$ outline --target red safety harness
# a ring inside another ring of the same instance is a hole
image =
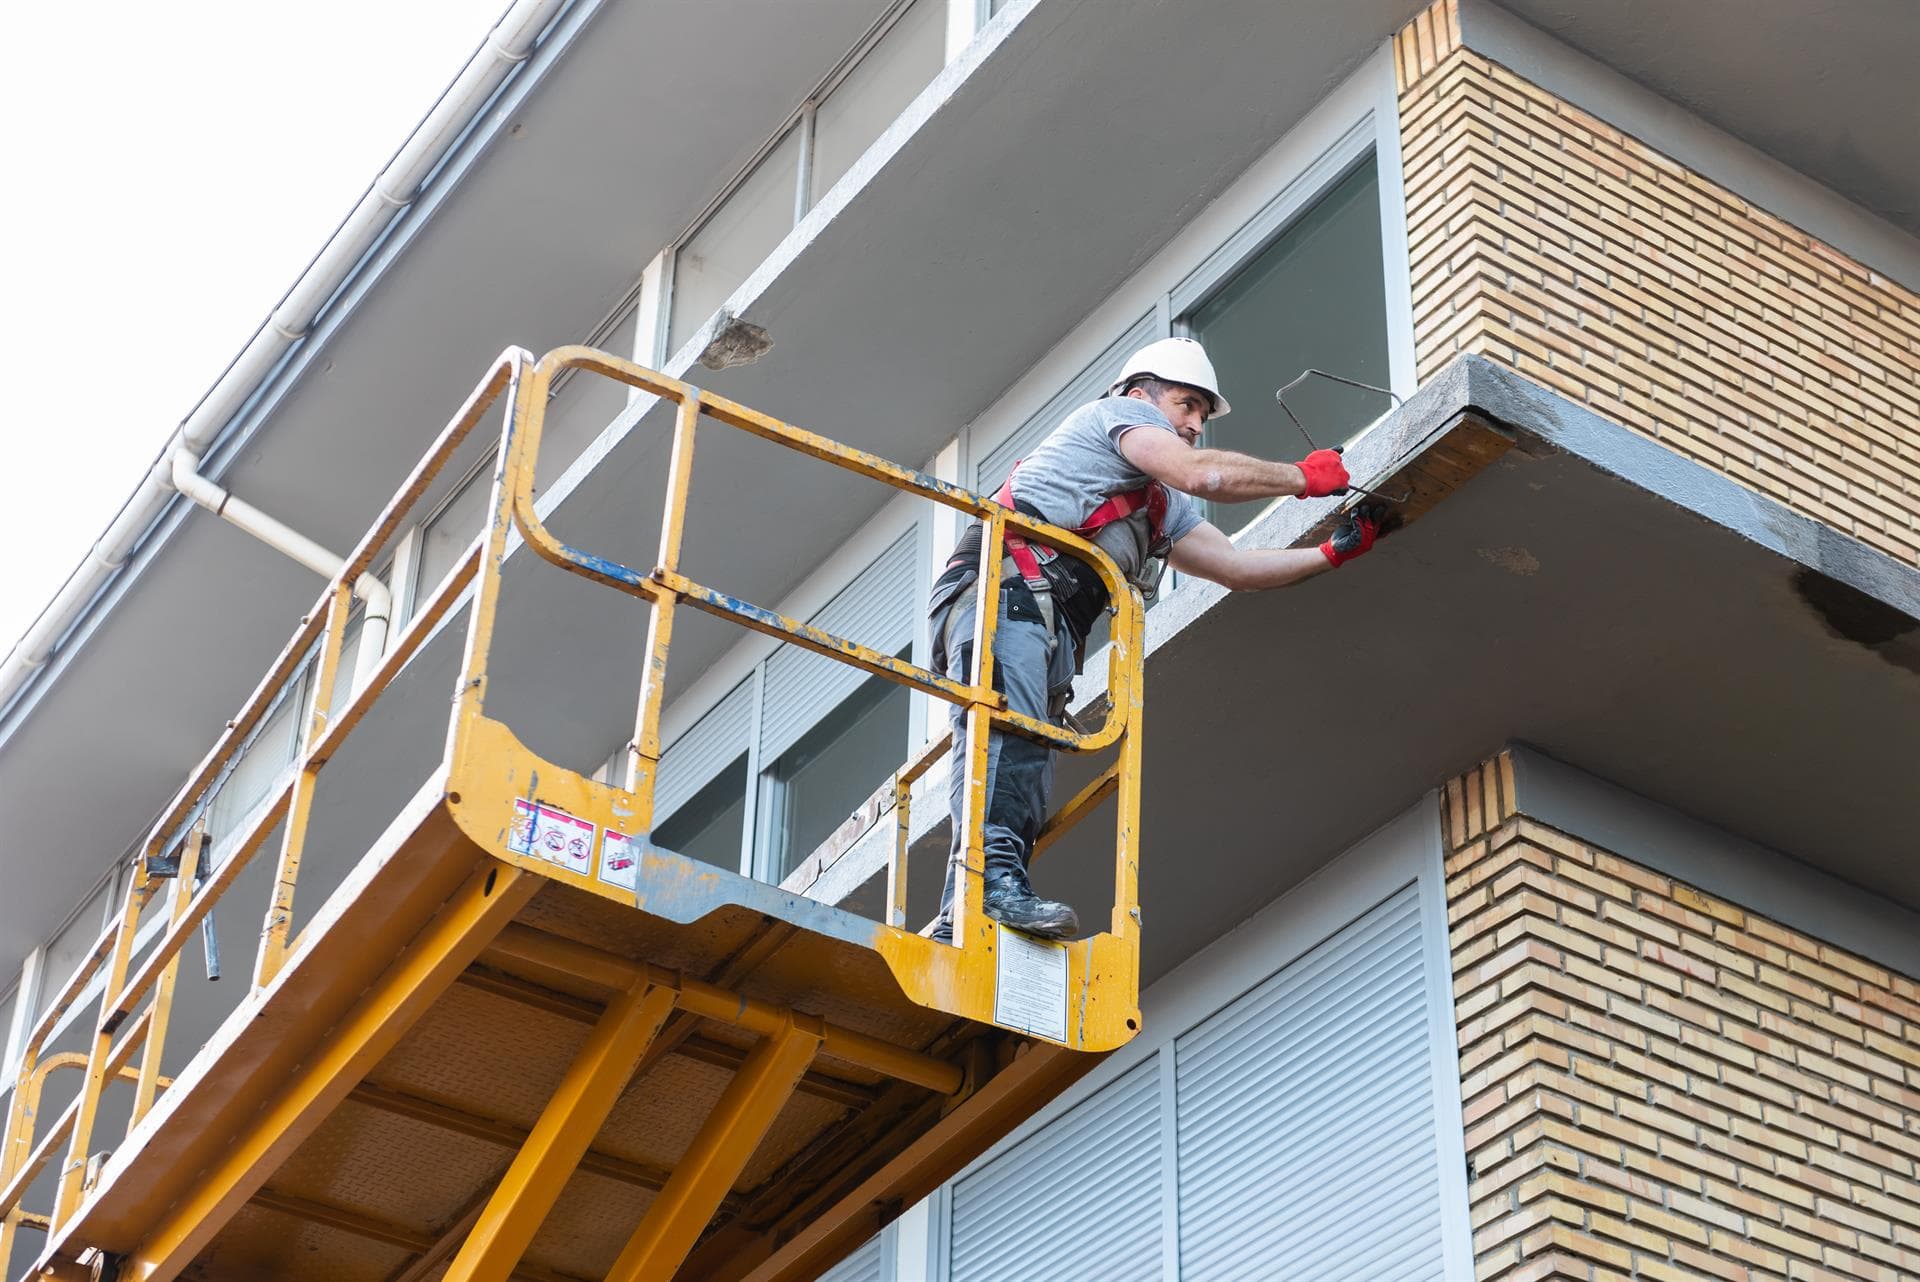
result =
[[[1150,548],[1158,544],[1168,507],[1168,494],[1160,482],[1150,482],[1146,487],[1109,496],[1072,532],[1089,538],[1111,522],[1126,519],[1144,508],[1148,515]],[[1007,553],[1028,583],[1037,588],[1046,582],[1041,569],[1041,558],[1028,540],[1009,532],[1004,540]],[[1010,509],[1016,506],[1013,490],[1013,475],[1019,464],[1017,460],[994,500]],[[1046,560],[1052,560],[1057,553],[1045,548]]]

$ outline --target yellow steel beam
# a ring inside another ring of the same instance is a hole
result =
[[[128,1282],[166,1282],[189,1263],[309,1133],[392,1046],[544,882],[538,875],[486,860],[330,1034],[304,1068],[256,1115],[252,1128],[229,1144],[218,1161],[198,1178],[187,1196],[156,1212],[145,1238],[128,1254],[120,1276]]]
[[[595,1023],[603,1009],[602,1004],[565,994],[504,972],[470,970],[460,977],[463,984],[585,1024]],[[819,1070],[811,1070],[801,1079],[800,1092],[847,1107],[860,1108],[874,1100],[876,1088]],[[745,1060],[747,1050],[692,1033],[673,1042],[672,1053],[732,1070]],[[672,1023],[642,1062],[642,1070],[661,1049],[673,1032]],[[517,1146],[525,1136],[511,1142]]]
[[[542,1111],[531,1133],[497,1187],[445,1277],[446,1282],[505,1282],[555,1203],[629,1080],[638,1061],[674,1007],[675,993],[640,981],[615,997]]]
[[[506,1120],[364,1081],[351,1092],[348,1098],[358,1104],[514,1150],[521,1148],[530,1136],[529,1129]],[[655,1191],[663,1187],[670,1174],[666,1169],[589,1148],[579,1162],[580,1169],[632,1186]]]
[[[936,1125],[823,1212],[806,1213],[803,1219],[783,1220],[764,1230],[762,1242],[734,1265],[713,1269],[701,1282],[808,1282],[882,1228],[903,1207],[917,1203],[1105,1057],[1035,1042]]]
[[[649,1207],[640,1224],[608,1274],[606,1282],[669,1282],[792,1094],[802,1073],[820,1048],[825,1029],[822,1021],[789,1018],[783,1027],[758,1045],[739,1074],[731,1081],[692,1144],[675,1166],[673,1177]]]
[[[765,1037],[784,1028],[790,1012],[778,1006],[684,976],[678,972],[638,962],[516,923],[506,927],[482,956],[484,963],[507,971],[530,970],[572,977],[618,991],[643,978],[656,986],[678,990],[680,1008],[695,1015],[740,1026]],[[948,1095],[959,1089],[963,1076],[958,1066],[831,1023],[824,1025],[822,1054]]]

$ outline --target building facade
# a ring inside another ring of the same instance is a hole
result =
[[[1176,577],[1148,615],[1142,1034],[827,1275],[838,1282],[1030,1278],[1895,1279],[1920,1276],[1920,780],[1920,208],[1888,64],[1920,50],[1920,20],[1890,7],[1826,27],[1629,2],[1303,5],[834,0],[808,15],[578,0],[508,14],[525,47],[328,288],[320,289],[200,452],[207,476],[332,547],[350,547],[495,351],[586,343],[984,493],[1137,345],[1176,333],[1204,340],[1237,407],[1208,440],[1276,458],[1342,442],[1356,479],[1404,499],[1414,521],[1365,561],[1295,590],[1249,598]],[[125,895],[125,857],[271,660],[317,585],[312,574],[179,496],[51,641],[16,651],[0,725],[0,793],[34,862],[20,904],[0,914],[12,1063]],[[665,709],[656,838],[664,846],[869,916],[878,913],[894,821],[875,791],[945,720],[924,695],[699,619]],[[954,517],[707,431],[686,546],[710,582],[838,635],[926,663],[925,596],[959,530]],[[509,569],[498,681],[518,731],[553,760],[609,778],[632,736],[634,614],[525,569]],[[670,407],[579,370],[555,387],[537,480],[543,515],[568,540],[644,566],[659,528]],[[410,793],[439,743],[462,624],[453,612],[366,727],[383,749],[322,795],[309,920]],[[421,610],[480,529],[492,459],[478,441],[378,564],[394,617],[350,628],[344,671]],[[288,772],[312,676],[298,668],[206,814],[216,864]],[[377,1205],[306,1219],[280,1205],[286,1240],[319,1257],[355,1242],[401,1278],[427,1253],[344,1226]],[[1100,838],[1073,836],[1040,863],[1038,884],[1096,917],[1113,893]],[[1245,546],[1315,542],[1329,507],[1281,500],[1209,513]],[[235,1005],[194,962],[165,1071],[184,1074]],[[912,912],[931,912],[947,833],[938,803],[914,808]],[[247,965],[258,920],[231,913],[209,935]],[[1311,367],[1381,390],[1308,382],[1277,407],[1266,396]],[[89,1034],[85,1000],[55,1022],[57,1048]],[[458,1229],[427,1216],[404,1227],[430,1241]],[[40,1249],[30,1226],[15,1245],[16,1276]],[[116,796],[88,807],[86,783],[106,773]],[[265,868],[235,883],[267,901]]]

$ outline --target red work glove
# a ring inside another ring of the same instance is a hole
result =
[[[1306,489],[1298,496],[1306,499],[1345,494],[1350,478],[1338,449],[1316,449],[1296,464],[1304,475]]]
[[[1376,541],[1399,527],[1401,518],[1383,505],[1370,503],[1362,505],[1347,513],[1330,538],[1321,544],[1319,549],[1331,565],[1336,568],[1366,553]]]

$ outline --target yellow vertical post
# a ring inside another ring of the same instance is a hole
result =
[[[480,561],[476,572],[475,595],[449,731],[446,758],[459,772],[462,727],[484,711],[489,654],[499,605],[501,573],[516,502],[538,447],[550,377],[542,364],[529,368],[517,360],[507,400],[506,419],[495,469]]]
[[[894,782],[896,827],[894,846],[888,865],[887,884],[887,924],[899,928],[904,927],[906,918],[907,878],[907,864],[911,833],[911,802],[912,782],[897,775]]]
[[[665,684],[665,671],[679,595],[664,589],[652,600],[646,649],[646,664],[642,675],[634,735],[629,747],[626,788],[635,794],[634,826],[642,833],[650,832],[653,826],[652,799],[660,754],[659,723]],[[658,570],[671,575],[678,572],[690,483],[695,433],[700,415],[701,392],[688,385],[678,409],[669,466],[657,564]]]
[[[66,1221],[77,1207],[82,1194],[88,1151],[101,1097],[110,1074],[108,1066],[115,1028],[108,1020],[124,985],[139,917],[148,897],[148,885],[143,860],[135,859],[112,946],[95,1033],[76,1110],[67,1162],[60,1172],[52,1221],[56,1227]]]
[[[673,1009],[677,994],[671,988],[651,987],[644,978],[617,996],[608,1006],[484,1208],[445,1277],[445,1282],[506,1282],[589,1147],[650,1044]]]
[[[821,1044],[822,1024],[789,1014],[787,1025],[759,1043],[734,1077],[608,1274],[605,1282],[670,1282],[804,1074]]]
[[[961,883],[954,887],[952,937],[957,946],[967,948],[970,936],[981,920],[984,870],[984,829],[986,810],[994,668],[993,643],[997,626],[1005,531],[1004,512],[997,509],[984,520],[977,586],[978,596],[973,647],[974,663],[974,693],[965,715],[964,832],[964,864],[951,872]]]
[[[151,1106],[156,1095],[174,991],[180,962],[177,952],[163,969],[155,991],[135,1091],[135,1097],[129,1128],[136,1126]],[[184,844],[183,856],[169,896],[169,930],[184,916],[193,894],[194,882],[206,859],[210,843],[203,818],[189,834]]]
[[[310,820],[317,779],[324,762],[308,759],[312,748],[326,728],[352,601],[352,585],[343,579],[334,584],[327,609],[327,626],[323,632],[310,711],[304,727],[298,755],[299,770],[293,784],[275,876],[272,898],[263,925],[261,942],[256,959],[254,986],[259,989],[270,983],[284,964],[291,928],[294,897]]]
[[[1139,868],[1143,743],[1143,683],[1137,678],[1127,684],[1126,730],[1120,737],[1115,771],[1116,785],[1115,901],[1111,929],[1114,934],[1137,946],[1134,955],[1136,968],[1141,927],[1139,907]],[[1128,647],[1128,659],[1136,663],[1143,639],[1143,605],[1135,589],[1129,589],[1129,608],[1123,612],[1121,644]],[[1109,715],[1122,715],[1119,708]]]

